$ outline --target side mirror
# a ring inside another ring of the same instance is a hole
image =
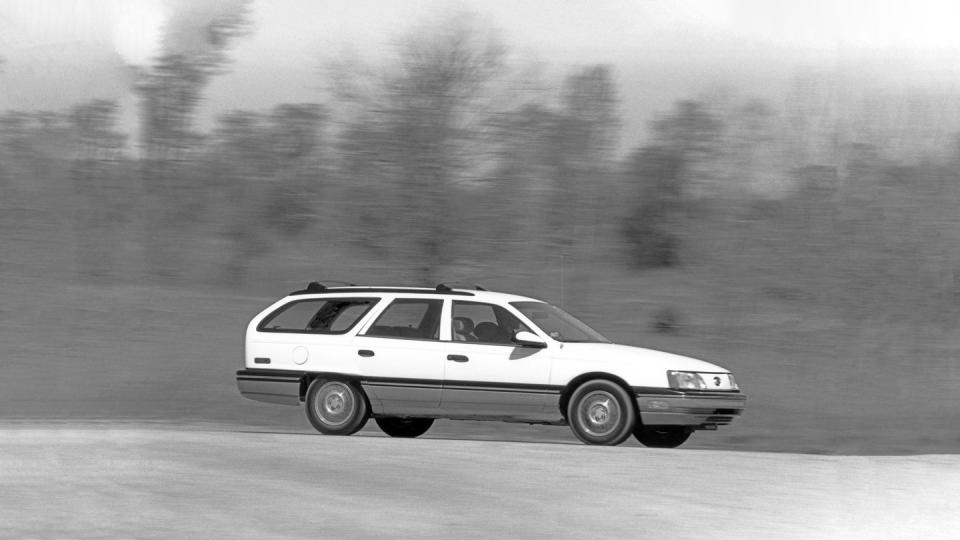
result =
[[[517,331],[513,338],[513,342],[522,347],[541,348],[547,348],[547,342],[533,333],[528,331]]]

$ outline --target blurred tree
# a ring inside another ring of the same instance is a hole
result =
[[[636,151],[628,161],[625,174],[630,181],[639,187],[639,201],[624,222],[623,233],[633,249],[631,260],[638,268],[643,269],[675,266],[679,261],[680,236],[679,227],[679,217],[683,209],[684,197],[683,193],[686,162],[680,150],[663,146],[648,146]]]
[[[778,123],[780,119],[775,110],[766,102],[758,99],[751,99],[737,107],[733,107],[722,119],[727,128],[723,137],[724,147],[722,151],[725,158],[721,166],[725,176],[723,180],[726,186],[725,194],[731,194],[737,198],[753,198],[759,195],[767,197],[782,196],[785,189],[785,175],[783,157],[782,136]]]
[[[709,187],[723,176],[715,168],[721,155],[723,123],[698,102],[686,100],[675,104],[673,111],[652,123],[654,143],[638,150],[628,162],[625,173],[628,180],[636,184],[640,200],[627,216],[623,230],[627,240],[635,249],[633,261],[640,268],[672,266],[679,262],[683,222],[682,218],[692,208],[690,201],[717,192]]]
[[[603,65],[593,65],[576,70],[566,78],[561,89],[560,121],[553,142],[552,160],[554,164],[548,218],[553,247],[559,248],[561,266],[568,266],[572,282],[577,283],[564,298],[567,308],[580,313],[588,313],[591,308],[592,293],[590,284],[598,256],[597,242],[601,224],[606,223],[607,208],[614,202],[610,166],[617,142],[620,127],[617,110],[618,100],[612,67]]]
[[[562,129],[566,119],[560,112],[544,103],[532,101],[497,115],[493,121],[496,137],[499,142],[495,150],[497,168],[491,173],[486,207],[473,209],[482,211],[482,215],[475,217],[474,229],[485,225],[493,238],[500,239],[486,247],[491,251],[507,249],[511,240],[521,252],[534,257],[530,246],[541,245],[549,251],[554,245],[543,240],[559,237],[551,222],[563,221],[550,204],[557,199],[552,194],[556,187],[556,169],[562,157],[560,141],[564,135]],[[470,215],[466,210],[460,215]]]
[[[83,276],[94,278],[109,278],[114,270],[115,256],[120,242],[120,234],[129,215],[132,200],[129,182],[121,173],[122,150],[127,137],[116,131],[117,106],[115,102],[104,100],[92,100],[75,106],[70,110],[69,118],[75,143],[75,151],[70,173],[74,192],[74,203],[76,207],[76,220],[73,230],[78,270]]]
[[[60,174],[71,149],[72,140],[67,116],[61,112],[43,111],[11,111],[0,115],[0,145],[6,150],[8,173],[8,178],[18,187],[31,191],[44,189],[61,177]]]
[[[157,278],[172,279],[181,271],[179,252],[190,234],[189,227],[200,215],[206,202],[204,186],[194,184],[199,179],[185,163],[196,159],[204,138],[193,130],[193,119],[205,88],[214,76],[224,72],[228,60],[227,51],[232,42],[249,32],[247,1],[226,4],[205,24],[191,29],[184,38],[182,29],[165,37],[164,52],[149,68],[140,70],[135,88],[140,98],[140,116],[141,176],[147,196],[144,247],[146,271]]]
[[[566,78],[562,90],[560,117],[552,142],[554,170],[550,221],[556,244],[563,247],[568,247],[582,241],[582,245],[592,246],[598,216],[602,213],[601,209],[604,194],[609,188],[607,167],[615,150],[619,126],[616,109],[618,103],[612,70],[609,66],[597,65],[580,69]]]
[[[273,173],[278,185],[271,190],[265,216],[268,225],[282,234],[289,236],[302,232],[316,217],[322,180],[320,166],[321,132],[328,115],[325,108],[316,104],[284,104],[276,107],[269,116],[269,142],[273,160]]]
[[[243,278],[250,262],[269,251],[271,236],[291,237],[305,230],[316,217],[322,176],[320,157],[322,129],[327,117],[326,109],[316,104],[284,104],[276,107],[269,113],[236,111],[220,116],[214,135],[209,158],[211,170],[219,171],[212,187],[220,196],[214,213],[224,226],[225,234],[231,245],[230,253],[224,260],[224,275],[230,282],[237,283]]]
[[[652,122],[653,137],[656,144],[676,153],[684,163],[684,174],[682,190],[684,196],[699,197],[716,194],[719,190],[716,184],[723,177],[715,168],[723,152],[722,137],[724,127],[722,121],[708,109],[704,103],[693,100],[684,100],[676,103],[670,113]]]
[[[356,112],[343,128],[340,149],[344,170],[384,175],[376,179],[383,184],[369,190],[376,197],[363,201],[372,211],[389,214],[393,238],[402,239],[401,251],[407,253],[420,279],[428,284],[436,281],[442,265],[449,261],[448,232],[451,222],[449,199],[453,185],[478,172],[472,159],[480,153],[476,147],[484,133],[484,90],[502,69],[503,48],[495,34],[470,14],[458,14],[441,21],[438,25],[418,30],[399,43],[396,60],[366,86],[353,80],[339,65],[337,98],[352,104]],[[362,234],[375,232],[363,227]]]

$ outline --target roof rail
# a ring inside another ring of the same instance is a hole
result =
[[[314,281],[309,282],[305,289],[295,291],[289,294],[305,294],[320,293],[328,289],[333,285],[340,284],[338,285],[349,287],[355,287],[357,284],[336,280],[324,280],[324,282]]]
[[[353,287],[358,285],[351,282],[340,280],[324,279],[318,283],[328,288],[331,285]],[[316,281],[312,283],[317,283]]]
[[[469,296],[473,296],[473,293],[468,292],[461,290],[456,290],[444,284],[440,284],[434,289],[429,288],[376,286],[358,286],[351,283],[344,286],[328,286],[324,283],[313,281],[308,284],[306,288],[288,293],[291,296],[295,295],[318,294],[327,292],[334,293],[364,293],[379,292],[394,293],[398,292],[416,294],[435,293]],[[478,286],[476,290],[485,290]]]
[[[444,292],[453,290],[454,286],[458,284],[455,282],[449,283],[441,283],[436,286],[436,291],[444,291]],[[471,288],[478,291],[487,291],[487,289],[479,285],[470,283],[468,287],[459,287],[462,288]]]
[[[319,282],[315,281],[310,281],[305,289],[294,291],[290,293],[291,295],[298,294],[305,294],[320,293],[327,289],[327,286]]]

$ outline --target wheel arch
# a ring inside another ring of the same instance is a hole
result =
[[[560,411],[565,421],[570,421],[567,417],[567,410],[570,398],[575,390],[584,383],[591,380],[601,379],[611,381],[619,386],[631,397],[630,401],[632,407],[637,415],[637,421],[639,421],[639,413],[633,391],[630,385],[627,384],[625,380],[617,376],[607,372],[587,372],[579,375],[573,378],[565,387],[561,393],[559,403]]]
[[[370,399],[360,382],[360,377],[356,375],[352,375],[334,372],[307,372],[301,377],[299,391],[299,399],[301,403],[305,403],[307,393],[313,381],[319,378],[330,380],[332,379],[350,382],[354,384],[366,403],[368,411],[372,411]]]

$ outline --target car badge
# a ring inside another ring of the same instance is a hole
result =
[[[721,380],[719,376],[715,376],[713,379],[715,386],[720,386],[721,384]]]

